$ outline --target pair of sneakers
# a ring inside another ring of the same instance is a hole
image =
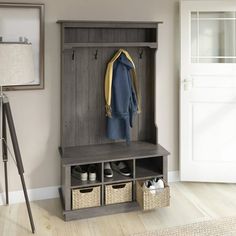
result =
[[[128,166],[126,162],[122,161],[117,161],[119,162],[111,162],[113,163],[108,162],[104,164],[104,176],[108,178],[112,178],[113,176],[113,170],[124,176],[129,177],[127,176],[131,176],[131,172],[129,167]]]
[[[155,178],[151,180],[146,180],[144,183],[144,187],[150,190],[151,193],[154,194],[157,192],[158,192],[162,191],[165,187],[164,182],[161,178]]]
[[[86,171],[85,168],[80,166],[75,166],[72,170],[72,175],[76,178],[80,179],[82,181],[95,181],[96,179],[96,175],[97,169],[96,165],[89,165]]]

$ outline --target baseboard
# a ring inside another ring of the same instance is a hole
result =
[[[171,182],[179,182],[180,180],[180,176],[179,171],[169,171],[168,174],[168,181]]]
[[[29,200],[31,201],[42,200],[47,199],[58,198],[59,196],[58,190],[59,186],[54,186],[50,187],[46,187],[42,188],[30,189],[26,192],[28,192]],[[9,203],[12,204],[24,202],[24,195],[22,190],[18,191],[15,191],[9,192]],[[0,193],[0,205],[5,205],[5,193]]]
[[[58,190],[59,186],[53,186],[49,187],[39,188],[33,189],[29,189],[28,192],[29,200],[32,201],[48,199],[57,198],[59,197]],[[24,202],[24,196],[23,191],[11,191],[13,192],[9,192],[9,200],[10,204]],[[168,178],[169,182],[176,182],[180,181],[179,172],[180,171],[169,171],[168,174]],[[5,203],[5,193],[0,193],[0,205],[4,205]]]

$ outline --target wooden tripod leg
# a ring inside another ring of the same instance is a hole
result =
[[[6,199],[6,203],[8,206],[9,202],[8,185],[8,173],[7,169],[8,157],[7,148],[6,141],[7,143],[6,128],[6,122],[5,109],[2,109],[2,153],[4,165],[5,181],[5,187]]]
[[[6,205],[10,204],[9,203],[9,199],[8,188],[8,176],[7,165],[7,161],[4,160],[4,166],[5,180],[5,187],[6,201]]]
[[[18,170],[20,176],[24,194],[26,204],[28,212],[30,222],[32,231],[34,234],[35,230],[35,227],[32,214],[30,205],[29,201],[26,187],[24,177],[24,170],[21,156],[17,138],[15,128],[11,111],[10,106],[10,105],[7,99],[6,98],[3,102],[3,109],[5,112],[9,128],[11,138],[13,146],[14,152]]]

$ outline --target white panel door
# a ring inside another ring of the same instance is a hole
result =
[[[182,181],[224,182],[236,182],[236,1],[213,1],[181,1],[181,71],[180,94],[180,175]]]

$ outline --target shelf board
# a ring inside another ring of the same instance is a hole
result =
[[[87,187],[102,185],[101,181],[98,180],[94,181],[83,181],[78,179],[73,176],[71,176],[71,188]]]
[[[161,157],[159,156],[167,157],[170,153],[160,145],[139,141],[132,141],[129,146],[124,142],[105,144],[93,145],[79,146],[71,147],[67,147],[62,150],[61,160],[63,166],[68,165],[67,166],[88,164],[95,163],[100,163],[109,161],[109,162],[121,160],[127,160],[144,158],[155,157]]]
[[[119,48],[138,47],[142,47],[157,48],[157,42],[116,42],[112,43],[64,43],[63,48],[64,50],[69,49],[78,48],[82,48],[87,47],[85,48],[92,47],[98,48],[101,47],[115,47]]]
[[[113,171],[113,176],[112,178],[108,178],[104,177],[104,184],[118,183],[122,182],[133,181],[132,175],[128,177],[126,176],[124,176],[115,171]]]
[[[163,177],[163,175],[160,171],[156,170],[153,170],[148,168],[144,166],[136,166],[136,174],[135,178],[136,180],[145,179],[153,178],[158,177]]]

